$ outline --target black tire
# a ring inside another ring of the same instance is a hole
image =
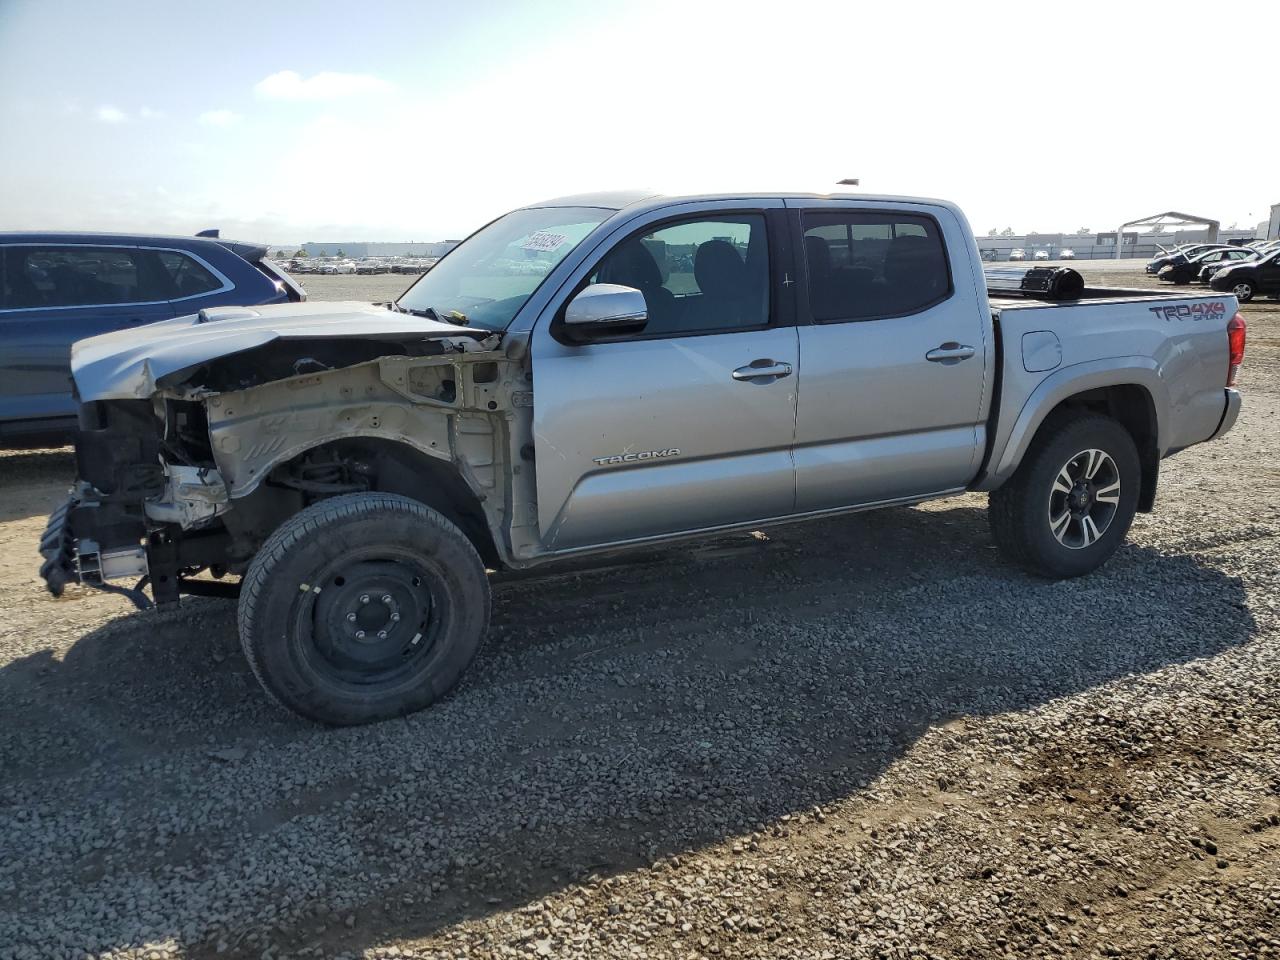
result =
[[[1117,550],[1127,533],[1136,511],[1141,481],[1141,466],[1135,443],[1125,427],[1110,417],[1087,413],[1056,414],[1042,425],[1013,476],[989,496],[989,521],[995,541],[1007,558],[1037,575],[1058,579],[1083,575],[1097,569]],[[1120,487],[1115,505],[1095,498],[1100,493],[1109,500],[1112,469]],[[1090,451],[1100,451],[1107,460],[1098,459],[1092,480],[1085,476],[1094,459],[1079,460]],[[1076,481],[1064,494],[1058,485],[1060,474]],[[1052,522],[1065,511],[1069,514],[1065,526]],[[1086,515],[1098,535],[1094,540],[1083,519]],[[1072,510],[1073,503],[1085,510],[1082,514]]]
[[[382,493],[343,495],[322,501],[288,519],[262,545],[243,580],[238,615],[239,633],[246,658],[262,686],[281,705],[312,720],[333,725],[360,724],[408,714],[430,705],[451,690],[480,648],[489,617],[489,587],[484,565],[470,541],[441,514],[410,498]]]
[[[1252,281],[1246,281],[1233,282],[1229,291],[1234,294],[1240,303],[1246,303],[1252,300],[1256,292],[1256,288]]]

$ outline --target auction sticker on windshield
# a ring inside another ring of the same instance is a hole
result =
[[[566,235],[544,231],[538,231],[531,234],[517,246],[522,249],[540,252],[551,252],[556,250],[569,240]]]

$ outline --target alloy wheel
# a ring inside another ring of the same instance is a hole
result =
[[[1084,549],[1095,543],[1106,533],[1119,509],[1121,479],[1117,465],[1110,455],[1100,449],[1088,449],[1075,454],[1062,467],[1054,479],[1049,499],[1048,519],[1051,531],[1058,542],[1069,549]]]

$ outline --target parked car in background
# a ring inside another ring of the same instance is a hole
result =
[[[1045,249],[1039,249],[1034,252],[1033,257],[1034,260],[1044,260],[1046,261],[1050,259],[1049,251]]]
[[[1280,249],[1276,249],[1257,259],[1244,261],[1223,267],[1214,274],[1210,282],[1211,288],[1216,291],[1233,293],[1240,302],[1247,302],[1260,293],[1280,297]]]
[[[278,303],[306,300],[304,291],[268,257],[266,245],[202,237],[172,237],[90,233],[0,232],[0,446],[62,436],[76,426],[76,404],[71,394],[70,347],[77,340],[198,312],[205,307]]]
[[[1224,244],[1191,244],[1169,249],[1152,258],[1146,266],[1146,274],[1158,275],[1160,271],[1167,266],[1173,265],[1214,249],[1234,249],[1228,245]]]
[[[1239,246],[1211,250],[1198,254],[1187,259],[1177,260],[1161,269],[1157,276],[1162,281],[1171,282],[1179,285],[1188,284],[1198,279],[1202,268],[1212,265],[1220,265],[1241,262],[1255,257],[1255,251],[1246,247]]]
[[[1026,253],[1024,249],[1020,248],[1015,248],[1010,252],[1009,259],[1011,261],[1024,261],[1026,258]]]
[[[1261,259],[1271,252],[1280,248],[1280,241],[1276,240],[1268,241],[1255,241],[1244,248],[1249,251],[1250,257],[1243,261],[1216,261],[1203,265],[1198,273],[1197,282],[1208,284],[1214,275],[1224,267],[1233,263]]]
[[[1072,260],[1076,259],[1076,255],[1073,249],[1069,248],[1065,248],[1060,251],[1059,256],[1059,260]]]

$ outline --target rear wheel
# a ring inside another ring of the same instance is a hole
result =
[[[1115,552],[1127,533],[1137,508],[1142,471],[1134,440],[1120,423],[1108,417],[1092,414],[1056,416],[1041,427],[1013,478],[990,495],[989,519],[994,538],[1007,557],[1032,572],[1055,579],[1078,576],[1095,570]]]
[[[489,615],[489,590],[484,566],[470,542],[452,523],[416,500],[372,492],[325,499],[289,519],[262,546],[244,578],[239,609],[239,627],[244,654],[265,690],[282,705],[312,720],[339,725],[363,723],[406,714],[428,706],[451,689],[478,651]]]
[[[1249,302],[1253,297],[1256,290],[1252,281],[1242,280],[1234,283],[1232,287],[1232,292],[1240,303]]]

